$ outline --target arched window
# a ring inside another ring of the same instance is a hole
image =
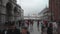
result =
[[[13,3],[8,2],[6,5],[6,9],[10,11],[11,10],[12,10],[13,5],[11,4]]]
[[[14,13],[15,13],[19,10],[18,9],[16,6],[14,9]]]
[[[8,2],[6,5],[6,10],[8,15],[11,15],[13,6],[12,3]]]

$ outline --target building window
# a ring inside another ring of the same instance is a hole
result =
[[[15,13],[19,10],[18,9],[16,6],[14,9],[14,13]]]
[[[6,5],[7,14],[10,15],[13,13],[11,12],[13,7],[13,6],[9,1]]]
[[[0,1],[0,6],[1,4],[1,0]]]

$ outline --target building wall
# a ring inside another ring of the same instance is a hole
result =
[[[49,17],[51,15],[47,15],[49,14],[49,8],[45,7],[47,8],[45,8],[41,11],[39,15],[41,16],[39,17],[43,20],[47,20],[46,21],[50,20]]]
[[[0,22],[2,26],[2,22],[3,24],[6,20],[6,6],[5,8],[6,1],[7,1],[9,0],[3,1],[5,0],[0,1],[2,2],[0,5],[0,10],[1,8],[0,13]]]
[[[0,4],[0,23],[4,23],[8,21],[12,21],[12,22],[17,20],[21,20],[19,19],[21,16],[20,15],[21,15],[21,10],[22,8],[20,8],[20,6],[16,3],[16,0],[3,0],[1,1],[2,3]],[[12,10],[10,11],[11,12],[11,15],[9,17],[8,15],[7,12],[8,12],[6,8],[8,2],[11,3]],[[14,10],[15,7],[17,7],[17,9],[16,10],[18,10],[16,12]],[[19,15],[19,16],[18,16]],[[19,18],[18,17],[19,17]]]
[[[25,19],[24,18],[24,11],[25,10],[21,9],[21,13],[20,17],[21,15],[21,20]]]
[[[50,12],[51,10],[54,15],[53,17],[55,18],[52,20],[59,21],[60,21],[60,0],[49,0],[49,4]]]
[[[52,10],[53,15],[54,13],[53,20],[57,22],[58,26],[57,32],[59,32],[56,34],[60,34],[60,0],[49,0],[49,5],[50,13]]]

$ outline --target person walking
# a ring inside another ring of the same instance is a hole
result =
[[[30,22],[30,30],[32,33],[33,29],[33,24],[34,24],[32,20]]]
[[[7,32],[7,34],[20,34],[20,31],[18,29],[14,29],[13,31],[13,29],[9,29]]]
[[[2,31],[0,29],[0,34],[2,34]]]
[[[44,24],[47,29],[48,26],[48,22],[46,21],[44,21]]]
[[[47,29],[47,34],[53,34],[53,25],[54,24],[50,23]]]
[[[9,26],[6,34],[20,34],[20,30],[16,28],[15,23],[10,23],[10,25]]]
[[[34,26],[32,25],[34,24],[33,21],[30,21],[30,25]]]
[[[23,26],[29,28],[29,24],[28,21],[26,21],[24,22],[25,26]]]
[[[43,23],[41,23],[41,34],[43,34],[44,30],[45,27]]]
[[[39,30],[39,22],[38,20],[37,24],[38,32]]]
[[[26,23],[29,28],[29,21],[26,22]]]

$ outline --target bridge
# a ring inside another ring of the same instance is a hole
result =
[[[41,20],[40,17],[36,16],[24,16],[24,20],[29,20],[36,21],[40,21]]]

